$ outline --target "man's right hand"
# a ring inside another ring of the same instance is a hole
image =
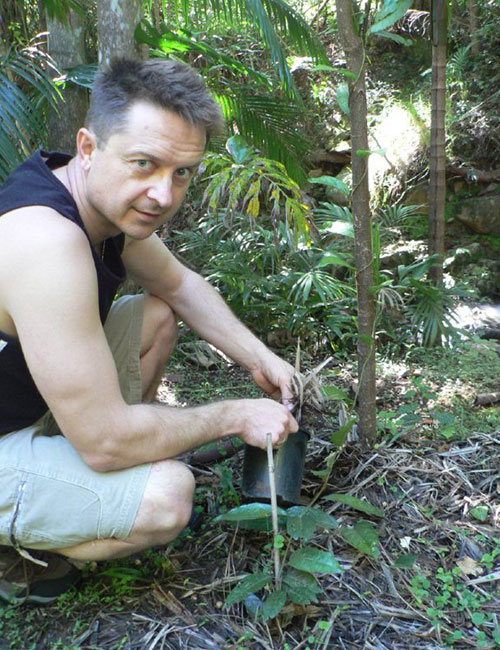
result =
[[[240,409],[238,418],[240,423],[240,430],[236,433],[245,443],[263,449],[267,448],[267,434],[271,432],[273,447],[277,447],[286,441],[290,433],[295,433],[298,429],[298,424],[287,407],[273,400],[265,399],[247,399],[234,401],[234,407]]]

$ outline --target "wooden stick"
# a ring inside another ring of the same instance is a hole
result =
[[[273,551],[274,563],[275,583],[276,589],[279,589],[280,573],[280,558],[279,549],[275,547],[275,539],[279,532],[278,527],[277,500],[275,478],[275,471],[272,444],[272,434],[267,432],[267,448],[268,466],[270,490],[272,513],[273,539]]]

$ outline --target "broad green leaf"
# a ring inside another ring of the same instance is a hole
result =
[[[356,74],[349,70],[343,68],[335,67],[327,65],[315,65],[310,67],[311,72],[335,72],[340,74],[351,79],[356,79]]]
[[[385,0],[385,2],[376,14],[374,19],[374,23],[368,28],[368,33],[375,33],[385,29],[393,24],[403,17],[412,4],[412,0]]]
[[[312,535],[316,529],[333,529],[338,527],[338,522],[331,516],[320,509],[301,506],[295,506],[287,509],[287,532],[292,538],[297,540],[301,538],[307,541]]]
[[[284,606],[286,601],[286,590],[280,590],[271,593],[265,600],[264,605],[262,612],[263,617],[264,621],[265,621],[271,618],[274,618],[280,613]]]
[[[350,418],[346,423],[333,433],[331,434],[330,439],[332,443],[339,447],[343,445],[348,435],[356,421],[356,418]]]
[[[309,183],[314,183],[321,184],[326,186],[335,188],[347,196],[350,194],[350,190],[348,186],[342,181],[334,176],[322,176],[318,177],[308,178]]]
[[[334,386],[324,386],[323,391],[324,395],[327,400],[348,400],[348,395],[343,390],[338,388]]]
[[[236,507],[223,514],[219,515],[216,519],[216,521],[232,521],[236,522],[248,520],[264,519],[270,517],[271,517],[272,511],[271,504],[251,503]],[[282,516],[286,516],[286,511],[278,507],[278,513]]]
[[[320,268],[331,264],[339,266],[345,266],[352,269],[352,266],[346,262],[343,256],[335,253],[330,253],[326,252],[315,267]]]
[[[417,559],[417,557],[413,554],[400,554],[394,563],[395,567],[403,569],[408,569],[413,567]]]
[[[318,549],[309,547],[305,547],[297,550],[289,557],[289,565],[296,569],[312,573],[322,573],[335,574],[342,573],[343,570],[339,563],[332,553]]]
[[[337,102],[341,110],[344,114],[348,116],[350,115],[349,100],[349,89],[348,84],[344,83],[338,85],[336,91],[336,96]]]
[[[361,520],[352,527],[343,527],[339,529],[339,531],[344,540],[361,552],[376,559],[378,559],[380,553],[378,543],[379,545],[379,539],[377,531],[374,525],[370,521]]]
[[[326,227],[322,228],[322,232],[329,232],[333,234],[337,234],[353,238],[354,236],[354,231],[352,223],[341,221],[333,220],[326,225]]]
[[[256,573],[248,576],[231,591],[225,601],[224,606],[228,607],[243,600],[252,594],[258,591],[269,583],[272,579],[269,574],[261,573]]]
[[[384,30],[380,31],[377,31],[375,35],[379,37],[386,38],[405,46],[411,46],[413,42],[411,39],[405,38],[398,34],[392,32],[388,32]]]
[[[482,522],[483,522],[487,521],[489,512],[489,510],[487,506],[476,506],[470,510],[470,514],[476,519]]]
[[[283,577],[283,584],[290,599],[297,604],[306,605],[317,601],[316,595],[323,590],[318,584],[314,576],[310,573],[298,570],[290,567],[285,573]]]
[[[236,135],[229,138],[226,143],[226,148],[233,158],[237,164],[242,164],[251,157],[252,153],[252,149],[241,135]]]
[[[327,500],[332,501],[348,505],[354,509],[377,517],[384,517],[385,515],[384,511],[368,502],[360,499],[351,495],[339,493],[334,493],[324,497]]]

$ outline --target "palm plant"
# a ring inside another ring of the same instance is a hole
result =
[[[291,177],[301,184],[305,179],[301,163],[308,146],[297,127],[303,121],[304,109],[287,62],[287,56],[290,52],[311,57],[316,63],[328,63],[324,48],[304,19],[283,0],[206,0],[202,2],[184,2],[170,4],[165,22],[143,20],[136,32],[137,41],[150,45],[155,55],[182,56],[195,64],[220,102],[231,134],[241,134],[266,156],[284,164]],[[263,44],[269,55],[267,70],[263,58],[259,58],[259,69],[265,69],[264,73],[255,71],[249,58],[243,48],[247,44]],[[234,30],[238,32],[240,45],[231,56],[221,50],[226,39],[221,34],[226,33],[229,39]],[[251,33],[246,38],[241,33]]]
[[[39,42],[33,42],[28,46],[18,50],[12,47],[0,59],[0,180],[4,180],[8,174],[30,154],[33,149],[43,145],[47,134],[47,126],[45,118],[45,109],[57,110],[57,102],[60,94],[46,70],[55,69],[50,58],[39,47]]]

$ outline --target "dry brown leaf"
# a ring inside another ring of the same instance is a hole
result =
[[[462,560],[457,561],[457,565],[465,575],[472,575],[477,576],[483,574],[483,569],[476,560],[466,555]]]

